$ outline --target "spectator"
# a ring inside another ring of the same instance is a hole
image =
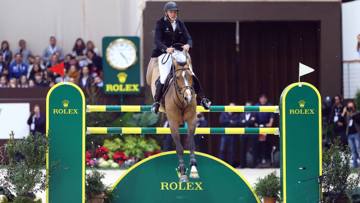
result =
[[[88,67],[86,66],[84,66],[81,71],[79,82],[79,86],[83,88],[87,88],[88,87],[93,83],[93,79],[91,75],[90,76],[90,71]]]
[[[258,147],[259,151],[257,152],[259,156],[260,160],[260,166],[263,167],[267,166],[269,162],[271,154],[272,147],[271,138],[269,137],[265,134],[260,134],[258,137]],[[273,113],[266,113],[262,112],[260,113],[256,113],[255,117],[256,121],[255,126],[258,127],[272,127],[274,122],[274,117]],[[266,106],[271,104],[269,103],[266,95],[262,94],[259,98],[259,103],[256,104],[256,106]]]
[[[38,73],[36,73],[34,77],[35,81],[34,79],[34,85],[37,87],[46,87],[47,85],[44,80],[43,78],[43,74],[40,72]]]
[[[104,84],[102,79],[98,76],[97,75],[94,79],[94,85],[97,87],[102,88]]]
[[[55,65],[59,64],[60,61],[59,58],[57,54],[53,54],[50,58],[50,59],[46,65],[46,68],[49,68],[54,66]]]
[[[99,54],[98,50],[95,46],[93,42],[94,41],[89,40],[88,42],[87,40],[85,52],[86,54],[88,51],[92,51],[94,53],[99,56]]]
[[[64,66],[67,71],[70,67],[70,61],[72,60],[73,56],[71,54],[67,54],[64,59]]]
[[[199,151],[205,153],[207,153],[207,148],[206,143],[208,135],[203,135],[197,134],[199,135],[195,135],[194,140],[195,138],[195,144],[198,152]],[[196,126],[197,127],[208,127],[208,122],[205,118],[204,114],[202,113],[197,113]]]
[[[79,71],[78,71],[76,66],[73,65],[69,67],[71,68],[67,71],[66,77],[65,75],[64,81],[72,82],[78,84],[79,78],[80,76]]]
[[[248,167],[252,168],[256,167],[256,160],[258,160],[257,152],[257,148],[258,136],[259,135],[245,134],[240,137],[240,167],[243,168]],[[255,127],[256,118],[256,114],[250,112],[240,113],[240,127]],[[253,104],[249,101],[244,105],[249,106]]]
[[[4,63],[4,59],[3,55],[0,54],[0,76],[3,75],[4,70],[7,69],[7,66],[5,62]]]
[[[28,88],[29,87],[27,79],[28,78],[24,75],[23,74],[20,78],[20,82],[19,87],[22,88]]]
[[[23,61],[21,54],[20,55],[19,53],[15,55],[15,60],[10,64],[9,73],[9,77],[12,78],[16,78],[18,79],[23,75],[27,76],[28,71],[28,67]]]
[[[235,144],[237,136],[232,135],[228,135],[224,134],[226,135],[221,135],[220,145],[219,152],[219,158],[223,160],[227,160],[227,161],[230,165],[234,165],[235,149]],[[220,125],[226,127],[234,127],[238,125],[239,121],[239,115],[238,113],[226,112],[222,112],[220,115]],[[228,106],[235,106],[235,103],[231,102]]]
[[[49,71],[44,71],[42,72],[43,76],[43,79],[45,84],[50,84],[51,82],[55,83],[55,80],[51,77],[52,73]],[[62,76],[59,76],[57,79],[60,81],[58,82],[63,82],[64,80]]]
[[[41,57],[37,55],[38,56],[35,56],[33,61],[31,65],[29,66],[28,75],[28,79],[30,75],[30,74],[33,69],[34,66],[39,66],[41,70],[45,70],[46,68],[42,62],[42,61]]]
[[[352,165],[355,169],[359,166],[358,161],[357,161],[360,156],[360,138],[359,131],[360,133],[360,128],[359,124],[355,122],[353,117],[357,114],[355,105],[353,101],[349,101],[343,111],[342,116],[345,117],[346,123],[346,133],[348,140],[348,144],[351,150],[352,158]]]
[[[30,133],[34,135],[36,133],[46,134],[45,133],[45,119],[43,115],[42,115],[40,111],[40,107],[39,105],[35,105],[32,112],[31,113],[29,118],[28,119],[27,123],[30,127]]]
[[[62,49],[58,46],[57,45],[57,41],[55,37],[53,36],[51,36],[49,42],[50,43],[48,47],[44,50],[43,56],[43,60],[45,64],[48,64],[52,55],[56,54],[60,60],[63,59],[63,54]]]
[[[26,48],[26,41],[24,39],[20,39],[19,42],[19,47],[15,52],[15,54],[20,54],[22,55],[23,61],[25,64],[29,65],[29,57],[32,55],[30,50]]]
[[[102,71],[102,58],[94,53],[94,52],[90,50],[86,52],[87,60],[87,61],[89,65],[89,67],[93,67],[93,66],[97,67],[96,69],[100,71],[101,69]]]
[[[2,75],[0,78],[0,88],[7,88],[8,87],[8,83],[7,78],[5,75]]]
[[[28,82],[29,86],[29,88],[31,88],[35,87],[35,85],[34,80],[30,79]]]
[[[8,87],[11,88],[18,88],[18,83],[16,78],[10,78]]]
[[[85,66],[89,64],[88,63],[86,57],[86,53],[85,51],[86,47],[84,42],[83,39],[79,38],[78,38],[75,43],[72,50],[72,54],[76,59],[79,63],[80,68]]]
[[[28,75],[28,79],[30,79],[34,80],[35,78],[35,74],[37,73],[41,73],[42,71],[39,65],[38,64],[34,64],[33,66],[32,64],[32,69],[29,73]]]
[[[12,60],[12,53],[10,49],[10,45],[9,45],[8,41],[4,40],[3,42],[2,40],[1,46],[0,53],[3,57],[3,59],[6,65],[9,66],[9,65]]]
[[[330,124],[334,126],[333,127],[335,135],[341,139],[342,144],[346,145],[347,143],[346,132],[345,119],[342,115],[342,114],[344,107],[343,105],[341,96],[338,95],[333,98],[334,102],[331,109],[330,118]]]
[[[35,59],[36,58],[32,55],[31,54],[28,58],[28,59],[29,64],[27,65],[32,65],[34,63]]]

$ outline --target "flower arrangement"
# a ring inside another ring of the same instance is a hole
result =
[[[86,165],[90,167],[109,168],[127,168],[131,166],[137,162],[142,159],[153,155],[161,152],[160,147],[157,143],[155,139],[151,138],[146,138],[141,136],[135,135],[127,135],[120,138],[108,139],[104,140],[104,144],[102,146],[98,146],[95,150],[91,151],[90,150],[86,151]]]

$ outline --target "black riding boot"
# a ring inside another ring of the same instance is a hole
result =
[[[197,93],[198,98],[200,98],[200,103],[206,110],[210,109],[211,101],[207,98],[205,96],[201,85],[198,79],[194,74],[193,76],[193,87],[195,91],[196,95]]]
[[[164,85],[159,82],[161,81],[157,81],[156,84],[156,89],[154,97],[155,102],[153,104],[151,110],[153,113],[157,113],[159,112],[160,102],[160,101],[162,97],[163,91],[163,87]]]

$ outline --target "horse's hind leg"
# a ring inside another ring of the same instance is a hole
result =
[[[181,141],[179,133],[179,124],[177,123],[172,122],[168,121],[170,122],[170,127],[173,140],[175,142],[176,148],[176,152],[178,156],[179,162],[178,170],[180,182],[187,182],[188,180],[188,178],[186,174],[186,170],[184,162],[184,149],[181,143]]]
[[[197,163],[195,155],[195,144],[194,135],[196,127],[196,125],[195,121],[191,121],[193,122],[187,122],[188,124],[188,137],[189,141],[190,159],[190,178],[195,178],[193,179],[199,178],[199,175],[197,169]]]

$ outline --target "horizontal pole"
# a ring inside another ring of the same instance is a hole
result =
[[[138,127],[87,127],[87,134],[171,134],[170,128],[158,127],[142,127],[144,128]],[[200,127],[196,129],[195,134],[268,134],[279,135],[279,128],[228,128],[216,127],[212,128]],[[187,128],[179,128],[179,134],[187,134]]]
[[[217,105],[219,106],[212,106],[211,105],[210,110],[206,110],[201,106],[197,106],[197,112],[262,112],[279,113],[279,107],[277,106],[221,106]],[[98,112],[150,112],[151,110],[151,105],[87,105],[87,109],[85,110],[89,113]]]

